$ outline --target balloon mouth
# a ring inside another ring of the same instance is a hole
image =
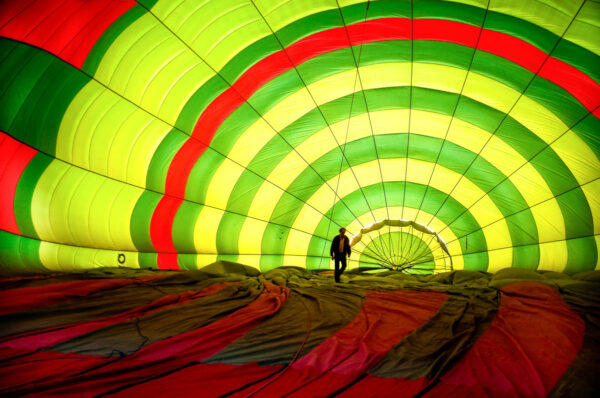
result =
[[[362,242],[364,246],[363,253],[377,264],[391,270],[412,273],[426,272],[433,273],[452,271],[453,267],[452,256],[444,239],[435,231],[427,226],[412,220],[394,219],[386,219],[367,225],[351,237],[350,247]],[[392,238],[391,226],[401,230],[408,229],[412,232],[418,232],[414,235],[408,235],[403,243],[402,234],[397,234],[396,238]],[[371,235],[371,241],[367,243],[363,242],[363,237],[375,232],[379,232],[379,244],[373,244],[376,240]],[[381,230],[385,226],[389,226],[388,239],[382,237]],[[433,256],[433,252],[438,249],[443,252],[441,256]],[[434,240],[437,244],[433,249],[429,248]],[[425,244],[422,238],[426,238],[429,235],[429,242]],[[422,234],[419,238],[415,237],[418,233]],[[413,245],[416,241],[420,242],[415,246]],[[393,246],[395,241],[397,247]]]

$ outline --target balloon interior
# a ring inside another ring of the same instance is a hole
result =
[[[63,0],[0,1],[0,394],[8,396],[407,396],[595,396],[600,389],[600,53],[600,2],[593,0]],[[343,227],[353,250],[339,284],[334,281],[330,246]]]

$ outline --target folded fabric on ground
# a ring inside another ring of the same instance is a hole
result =
[[[11,396],[77,395],[82,396],[349,396],[502,396],[591,396],[600,389],[600,272],[594,271],[571,275],[509,268],[493,274],[463,271],[424,276],[386,272],[374,274],[347,272],[338,285],[331,275],[286,266],[262,274],[242,265],[221,263],[196,271],[177,272],[160,270],[101,269],[79,274],[56,274],[5,278],[0,281],[0,394]]]

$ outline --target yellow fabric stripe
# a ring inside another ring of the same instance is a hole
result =
[[[69,106],[59,128],[56,149],[56,158],[109,177],[141,187],[145,187],[147,171],[156,148],[171,129],[171,127],[107,90],[95,81],[90,81],[77,95]]]
[[[97,79],[142,108],[173,125],[187,101],[204,83],[214,75],[213,70],[206,65],[187,47],[152,15],[147,13],[141,16],[123,31],[110,46],[99,65],[95,75]]]
[[[224,212],[221,210],[216,209],[207,206],[203,206],[196,220],[194,230],[194,244],[196,253],[214,254],[218,253],[216,242],[218,227]]]
[[[196,254],[196,265],[198,269],[199,269],[207,265],[209,265],[217,261],[217,254],[210,254],[198,253],[200,254]]]
[[[555,197],[547,184],[531,164],[510,146],[501,140],[492,136],[490,141],[481,153],[482,157],[508,176],[521,166],[523,166],[509,179],[523,195],[528,205],[532,206]],[[538,228],[540,242],[552,241],[563,238],[565,233],[563,215],[556,200],[552,199],[543,205],[531,209]],[[490,133],[454,117],[446,140],[477,153],[490,137]],[[443,139],[451,119],[449,116],[424,111],[412,110],[411,128],[415,133]],[[334,148],[336,143],[328,129],[323,129],[295,148],[307,161],[312,162]],[[264,183],[259,190],[249,210],[249,215],[268,220],[280,196],[279,191],[270,184]],[[288,187],[295,178],[304,170],[297,154],[292,152],[274,169],[267,179],[284,188]],[[407,126],[408,110],[387,110],[378,112],[371,112],[370,116],[378,134],[394,133],[398,124]],[[350,120],[349,141],[369,136],[370,132],[367,114],[354,117]],[[348,121],[342,121],[332,125],[332,129],[338,136],[338,143],[342,145],[346,131]]]
[[[397,205],[386,208],[372,209],[377,220],[387,219],[389,214],[389,219],[401,219],[412,220],[425,225],[437,232],[444,229],[444,232],[440,235],[448,245],[448,249],[453,258],[454,269],[464,269],[464,263],[462,253],[462,249],[455,234],[437,217],[432,218],[432,214],[421,211],[417,214],[417,209],[405,207],[404,210]],[[372,217],[369,212],[359,216],[346,227],[347,231],[353,235],[365,225],[370,224]],[[441,249],[437,241],[430,239],[430,236],[423,234],[422,240],[428,245],[435,257],[436,265],[443,265],[442,254],[447,255]],[[362,236],[364,243],[359,243],[353,247],[353,251],[361,252],[367,246],[374,236],[378,236],[377,232]],[[393,228],[385,227],[381,230],[390,231],[409,231],[411,228]],[[421,237],[422,233],[414,231],[417,237]]]
[[[497,248],[511,247],[510,234],[507,225],[500,212],[488,196],[484,195],[483,191],[463,177],[454,191],[453,197],[470,211],[473,216],[480,225],[486,225],[500,219],[494,226],[483,230],[489,250]],[[293,228],[307,231],[314,231],[320,219],[310,215],[308,203],[323,213],[332,205],[333,193],[323,185],[307,202],[293,224]],[[450,170],[438,165],[430,186],[448,194],[461,176]],[[427,185],[433,164],[411,159],[409,159],[407,181]],[[384,181],[398,181],[400,176],[404,176],[406,159],[380,159],[380,163]],[[372,161],[353,168],[354,173],[363,186],[381,182],[379,175],[377,161]],[[343,197],[356,189],[356,182],[352,173],[349,169],[341,173],[340,188],[338,192],[339,196]],[[492,251],[490,257],[490,267],[505,266],[506,256],[497,257]],[[330,183],[335,181],[336,177],[331,178]],[[483,196],[474,206],[473,203]],[[291,234],[287,241],[293,238]],[[445,231],[438,231],[438,233],[445,233]],[[286,252],[288,248],[286,243]]]
[[[118,267],[139,268],[138,256],[137,252],[106,250],[102,250],[91,248],[70,246],[40,241],[39,256],[44,267],[52,271],[63,272],[69,272],[80,271],[83,269],[82,264],[87,269],[106,267]],[[119,254],[125,254],[125,261],[122,265],[117,261]]]
[[[87,247],[122,250],[136,250],[131,238],[129,224],[131,215],[142,190],[80,169],[55,160],[48,167],[42,175],[33,194],[31,209],[34,226],[41,240]]]
[[[262,250],[261,245],[264,232],[268,224],[266,221],[257,220],[252,218],[246,217],[238,238],[238,252],[246,254],[261,254]]]

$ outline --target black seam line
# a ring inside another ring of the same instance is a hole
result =
[[[332,218],[335,212],[335,208],[337,204],[337,200],[342,170],[344,162],[346,158],[345,153],[353,110],[355,97],[356,93],[356,88],[358,76],[358,73],[356,73],[354,81],[349,112],[343,146],[341,146],[341,150],[342,156],[340,159],[340,165],[339,170],[337,175],[337,179],[335,191],[335,195],[333,199],[331,214]],[[331,224],[331,217],[328,223],[327,232],[327,236],[329,236]],[[363,23],[366,21],[368,13],[368,6],[365,11],[365,15],[363,19]],[[363,192],[363,197],[367,203],[367,207],[369,205]],[[360,45],[360,53],[362,53],[362,48],[363,42]],[[325,246],[323,249],[322,256],[324,255]],[[380,249],[376,247],[378,255]],[[360,64],[360,54],[359,56],[358,64]],[[305,86],[308,91],[308,87],[305,84]],[[360,226],[363,226],[362,222]],[[327,121],[325,122],[329,125]],[[373,215],[372,210],[371,213]]]
[[[569,127],[552,141],[548,144],[546,144],[534,155],[511,173],[503,178],[503,180],[485,193],[471,205],[462,212],[443,228],[438,232],[440,233],[449,227],[474,206],[491,192],[502,184],[521,169],[523,167],[531,163],[533,159],[549,148],[552,149],[552,145],[570,131],[581,122],[591,115],[597,110],[600,109],[600,104],[593,111],[589,111]],[[540,202],[506,216],[487,225],[479,228],[461,237],[461,238],[497,222],[546,202],[557,198],[573,190],[584,186],[597,180],[598,178],[573,187],[559,194],[544,200]],[[446,198],[443,203],[450,197],[451,191]],[[430,220],[433,220],[433,216]]]
[[[381,262],[388,263],[385,259],[381,257],[376,255],[376,254],[372,249],[367,246],[360,252],[362,256],[363,254],[376,261]]]
[[[313,167],[310,163],[307,162],[301,154],[297,152],[296,148],[291,145],[269,122],[250,102],[235,89],[233,85],[228,82],[223,76],[197,53],[182,39],[149,9],[136,0],[140,6],[144,8],[151,15],[181,43],[193,54],[208,67],[231,89],[268,125],[308,166],[308,167],[314,171],[315,175],[319,176],[326,186],[333,191],[333,189]],[[206,145],[231,161],[233,160],[217,151],[208,144],[202,143],[198,138],[188,135],[192,139],[194,139],[204,145]],[[353,214],[349,206],[340,198],[350,213]],[[243,168],[250,171],[252,171],[246,167],[234,161],[238,165]],[[272,183],[275,186],[283,190],[283,189]],[[273,36],[279,41],[276,35]],[[295,64],[291,63],[295,69]],[[272,30],[267,23],[268,28]],[[260,177],[267,181],[266,178]],[[262,16],[258,10],[256,11]],[[187,135],[183,130],[182,132]],[[284,52],[287,54],[284,48]],[[288,192],[285,189],[284,192]],[[176,129],[180,131],[182,130]],[[328,125],[327,121],[325,120]]]
[[[404,184],[403,191],[403,196],[401,210],[401,219],[404,219],[404,211],[406,195],[406,188],[408,165],[408,159],[410,139],[412,108],[413,80],[414,56],[414,5],[413,0],[411,0],[410,7],[411,35],[410,39],[411,43],[410,66],[409,100],[408,110],[409,110],[407,130],[407,140],[405,158],[406,159],[405,166]],[[400,242],[398,248],[399,254],[400,256],[404,248],[403,241],[403,237],[400,235]]]
[[[133,184],[129,182],[120,180],[80,166],[59,158],[40,149],[34,148],[11,135],[12,138],[46,155],[52,159],[55,159],[66,164],[96,175],[127,185],[147,191],[156,193],[161,196],[166,196],[184,201],[189,203],[201,205],[228,212],[245,216],[254,219],[271,223],[271,221],[263,220],[257,218],[223,209],[203,203],[184,198],[182,198],[169,194]],[[23,42],[8,37],[4,39],[27,46],[32,47],[52,55],[53,59],[57,59],[75,69],[87,77],[115,95],[125,101],[167,126],[193,139],[193,137],[143,108],[117,92],[85,71],[77,68],[44,49],[40,47]],[[328,216],[295,195],[252,170],[242,165],[236,161],[230,158],[214,148],[208,146],[206,147],[228,160],[253,174],[277,188],[309,206],[324,217],[328,219]],[[305,232],[297,229],[282,225],[282,226],[303,232]],[[352,213],[347,204],[341,200],[351,213]],[[197,141],[205,146],[207,145],[194,138]],[[320,175],[315,171],[315,175]],[[281,224],[274,223],[276,226]],[[309,163],[309,167],[313,168]]]
[[[600,177],[596,177],[596,178],[583,184],[573,187],[553,197],[546,199],[531,206],[520,210],[500,219],[494,221],[484,226],[482,226],[470,232],[448,242],[446,243],[448,244],[459,240],[481,230],[501,221],[520,213],[531,209],[535,207],[551,201],[563,195],[567,194],[584,186],[595,182],[600,180]],[[461,215],[465,213],[463,212]]]
[[[362,41],[359,46],[359,53],[358,60],[355,58],[349,37],[348,38],[349,48],[351,49],[356,70],[355,78],[352,91],[351,104],[348,117],[344,142],[342,149],[343,156],[340,160],[340,166],[337,178],[336,195],[338,190],[341,178],[341,173],[343,165],[343,161],[346,159],[350,167],[351,167],[345,155],[345,150],[351,122],[354,103],[356,95],[356,86],[360,79],[358,67],[359,68],[362,53],[363,45]],[[385,262],[387,258],[385,248],[381,245],[374,244],[374,252]],[[374,213],[360,184],[358,184],[366,204],[375,222],[376,220]],[[366,22],[368,16],[369,0],[366,2],[365,14],[363,20],[363,34],[365,29],[364,23]],[[336,0],[336,5],[340,14],[340,19],[346,30],[347,28],[340,7]],[[334,196],[333,209],[337,203]],[[365,226],[361,223],[360,223],[363,228]],[[367,245],[363,242],[366,248]],[[328,226],[328,233],[329,231],[329,224]]]
[[[151,189],[147,187],[136,185],[130,182],[120,180],[100,173],[96,171],[87,169],[79,165],[68,162],[64,159],[58,158],[42,149],[32,147],[18,138],[13,136],[8,132],[6,132],[10,137],[35,150],[45,155],[54,160],[57,160],[65,164],[116,182],[133,187],[138,188],[144,191],[153,192],[161,196],[166,196],[194,204],[200,205],[227,212],[244,216],[253,219],[282,226],[299,231],[304,232],[298,229],[266,220],[235,212],[210,205],[200,202],[178,197],[173,195]],[[60,59],[60,61],[76,69],[80,72],[88,77],[93,81],[100,85],[120,98],[128,102],[137,108],[163,123],[167,126],[191,138],[188,134],[154,115],[125,97],[116,92],[84,71],[73,66]],[[291,196],[308,206],[320,214],[325,218],[329,218],[328,216],[295,195],[252,170],[247,168],[213,148],[209,146],[206,147],[233,163],[246,170]],[[45,49],[9,38],[4,39],[24,45],[36,48],[42,51],[51,54],[55,59],[59,59]],[[337,225],[335,221],[331,220]],[[305,232],[311,234],[313,233]]]
[[[341,178],[341,174],[343,166],[343,156],[340,160],[340,166],[338,172],[335,193],[336,191],[336,196],[334,196],[333,201],[331,213],[332,218],[335,212],[335,207],[337,203],[336,198],[339,188]],[[350,107],[350,114],[348,120],[346,132],[344,140],[344,144],[342,148],[342,153],[345,153],[345,150],[347,142],[348,133],[349,131],[350,119],[352,112],[354,101],[355,95],[356,81],[356,77],[355,80],[353,90]],[[331,224],[331,217],[328,222],[327,232],[326,235],[329,236]],[[322,253],[322,257],[325,250],[324,246]]]
[[[238,255],[261,256],[283,256],[300,257],[321,258],[317,255],[301,254],[277,253],[219,253],[197,252],[167,252],[145,251],[139,251],[128,249],[114,249],[98,247],[80,246],[35,238],[24,235],[19,235],[3,229],[0,229],[0,231],[19,237],[45,243],[54,244],[67,247],[105,251],[123,252],[126,254],[149,254],[166,253],[188,255]],[[315,235],[313,235],[327,242],[331,242],[329,240]]]
[[[429,222],[436,216],[443,207],[462,179],[465,174],[479,157],[481,153],[486,146],[495,135],[498,130],[502,125],[508,116],[519,102],[531,84],[539,74],[540,71],[546,63],[565,35],[581,10],[586,0],[584,0],[581,4],[578,10],[574,15],[562,34],[558,39],[551,50],[546,55],[544,60],[540,65],[511,107],[508,112],[506,112],[498,125],[473,159],[470,164],[460,177],[457,182],[451,190]],[[573,127],[564,132],[561,137]],[[587,112],[586,117],[591,112]],[[584,119],[580,119],[577,123]]]
[[[307,92],[311,98],[323,120],[326,124],[333,138],[341,152],[343,160],[347,162],[349,169],[354,177],[356,182],[371,213],[375,221],[375,218],[371,208],[353,169],[352,166],[347,158],[345,153],[332,130],[330,125],[314,97],[305,81],[299,72],[296,65],[292,60],[279,38],[270,25],[253,0],[251,0],[252,3],[257,12],[261,17],[282,49],[288,60],[293,67],[298,77],[304,86]],[[343,200],[343,198],[339,197],[337,191],[339,187],[339,181],[340,177],[338,174],[338,185],[335,190],[327,183],[327,181],[313,169],[316,173],[334,193],[334,207],[336,202],[336,198],[343,203],[355,219],[359,219],[357,217],[347,204]],[[354,98],[354,89],[353,94],[352,101]],[[358,222],[364,227],[360,221]],[[329,225],[328,227],[328,234],[329,232]]]
[[[292,395],[295,395],[303,389],[321,378],[337,367],[343,364],[347,360],[353,356],[360,348],[360,346],[356,346],[351,352],[333,364],[330,365],[329,368],[312,377],[304,384],[297,387],[293,390],[282,396],[284,397],[288,397]],[[365,327],[364,332],[360,335],[364,337],[370,329],[370,324],[368,314],[364,307],[366,303],[366,297],[361,297],[361,305],[358,314],[363,314],[365,321]]]
[[[439,150],[423,195],[415,217],[417,220],[422,207],[436,168],[448,136],[450,130],[454,120],[455,114],[458,108],[459,103],[471,70],[485,24],[490,4],[490,0],[488,0],[477,38],[477,41],[473,49],[468,67],[466,71],[464,79],[456,100],[452,114]],[[432,217],[427,224],[429,224],[433,219]],[[407,158],[408,156],[408,148],[407,150]],[[435,214],[439,213],[439,209]],[[423,234],[421,231],[421,237]]]
[[[7,21],[1,26],[0,25],[0,30],[2,29],[9,24],[16,18],[21,14],[27,10],[35,1],[36,0],[33,0],[28,4],[21,10],[11,18]]]
[[[541,245],[554,243],[561,242],[568,242],[568,241],[600,236],[600,234],[593,234],[589,235],[582,236],[566,239],[560,239],[530,244],[523,244],[498,248],[491,249],[487,250],[482,250],[464,253],[460,254],[460,256],[465,257],[469,255],[474,254],[486,253],[495,251],[511,249],[513,248],[542,246]],[[443,258],[441,257],[433,257],[436,258]],[[600,252],[598,256],[600,258]]]
[[[244,396],[246,397],[250,397],[262,390],[283,375],[286,371],[290,369],[292,365],[299,357],[307,342],[312,330],[311,313],[310,309],[306,303],[303,299],[306,299],[301,291],[299,291],[295,288],[290,288],[298,293],[298,298],[301,302],[305,308],[307,316],[305,337],[298,348],[295,354],[285,367],[278,372],[255,390]]]
[[[353,169],[352,170],[352,166],[346,156],[345,151],[345,143],[343,150],[332,130],[328,120],[325,117],[321,108],[315,99],[304,79],[298,70],[297,66],[292,60],[283,44],[265,17],[253,0],[250,0],[256,11],[260,16],[271,32],[271,33],[279,45],[286,56],[304,87],[306,91],[312,100],[328,128],[331,135],[341,152],[342,156],[342,163],[344,159],[345,160],[360,189],[364,199],[375,220],[375,217],[372,210]],[[334,191],[326,180],[313,169],[315,172],[328,187],[333,190],[334,194],[334,210],[335,208],[335,204],[339,201],[343,203],[350,212],[355,219],[358,219],[354,213],[338,194],[340,176],[338,173],[337,185]],[[331,218],[329,218],[330,222],[327,229],[327,233],[329,234],[329,227],[331,224]],[[354,101],[354,94],[355,90],[353,90],[352,95],[352,104]],[[367,17],[367,12],[365,12],[365,21]],[[312,166],[307,162],[306,162],[309,166],[312,170]],[[364,227],[364,225],[359,221],[360,225]],[[288,144],[292,149],[293,147],[289,143]],[[352,108],[350,108],[350,112],[352,112]],[[305,159],[301,157],[303,161]],[[350,122],[348,120],[348,125]],[[299,157],[301,155],[298,153]],[[336,199],[339,199],[337,202]],[[286,139],[282,137],[282,139]],[[333,211],[331,214],[333,215]],[[362,43],[361,48],[362,50]],[[368,12],[368,6],[367,9]]]
[[[373,140],[373,146],[377,160],[377,166],[379,170],[379,176],[383,184],[383,173],[381,170],[381,163],[379,159],[379,155],[377,149],[377,144],[373,130],[373,124],[371,120],[371,114],[369,110],[369,105],[364,90],[359,68],[360,58],[362,54],[362,47],[363,43],[361,40],[359,56],[357,61],[352,43],[344,15],[338,1],[339,0],[335,0],[344,29],[350,50],[352,53],[352,59],[356,68],[356,72],[361,91],[367,112],[367,117],[369,121],[369,125],[371,132],[371,136]],[[390,248],[385,249],[385,241],[380,238],[383,252],[388,261],[392,261],[387,257],[391,253]],[[390,218],[389,210],[387,204],[387,196],[385,191],[385,187],[382,183],[383,196],[388,219]],[[367,15],[369,11],[370,0],[367,0],[365,12],[365,18],[364,23],[367,19]],[[365,200],[373,217],[373,221],[377,221],[369,203],[365,196]],[[381,237],[381,231],[378,230],[379,237]]]

